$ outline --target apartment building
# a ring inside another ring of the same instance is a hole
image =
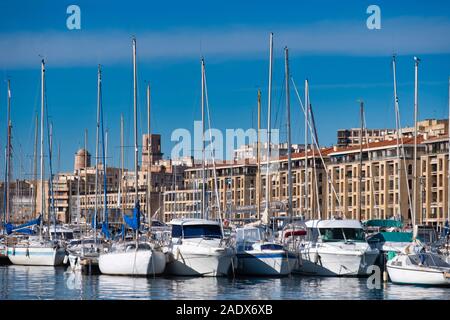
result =
[[[34,217],[33,213],[36,203],[36,191],[35,189],[36,185],[32,182],[34,181],[17,179],[10,182],[10,211],[7,215],[6,220],[16,224],[24,222]],[[0,208],[5,209],[4,204],[6,200],[5,197],[4,183],[0,183],[0,194],[1,192]]]
[[[395,140],[370,143],[362,148],[362,153],[360,147],[336,148],[334,152],[329,154],[330,162],[328,166],[328,172],[331,182],[328,186],[327,199],[328,204],[327,219],[335,216],[361,220],[374,219],[402,218],[406,221],[411,221],[411,215],[413,196],[414,138],[403,139],[403,147],[398,148]],[[418,156],[424,152],[425,147],[422,143],[423,138],[418,137]],[[416,196],[416,207],[419,212],[419,197]],[[419,160],[416,167],[419,173]]]
[[[257,156],[257,142],[250,144],[245,144],[239,147],[233,151],[233,161],[240,161],[246,159],[250,159],[254,160]],[[286,156],[288,152],[288,143],[281,143],[275,144],[271,143],[271,153],[272,155],[276,154],[278,156]],[[291,153],[298,153],[305,150],[304,144],[291,144]],[[267,143],[260,143],[260,151],[261,159],[264,160],[266,159],[267,151]],[[308,146],[309,148],[312,146]]]
[[[437,226],[442,226],[449,217],[448,210],[449,201],[448,196],[448,177],[449,173],[448,168],[448,158],[449,138],[446,136],[442,136],[428,139],[422,143],[425,145],[425,151],[420,160],[420,192],[421,196],[420,201],[421,213],[420,218],[420,223]]]
[[[75,154],[74,171],[55,175],[53,182],[55,212],[58,220],[64,222],[78,222],[83,223],[90,220],[96,207],[101,218],[104,210],[105,197],[104,187],[106,183],[106,200],[110,221],[114,222],[121,219],[122,212],[131,212],[136,202],[135,189],[135,171],[106,166],[106,177],[103,163],[98,163],[98,170],[90,163],[91,155],[87,150],[81,149]],[[143,135],[143,149],[141,161],[142,166],[138,168],[138,195],[142,213],[146,215],[149,209],[153,217],[156,213],[157,218],[162,218],[162,192],[183,186],[183,172],[193,159],[181,159],[175,162],[162,159],[160,135],[151,135],[151,149],[148,135]],[[147,206],[147,188],[151,180],[151,193],[149,194],[150,204]]]
[[[361,128],[352,128],[350,129],[339,129],[337,132],[337,147],[346,147],[359,146],[361,139],[363,144],[385,141],[390,141],[397,138],[397,131],[394,129],[364,129],[362,136],[360,140]],[[435,137],[443,135],[448,131],[448,119],[426,119],[417,122],[417,129],[420,135],[425,135],[428,137]],[[399,131],[401,138],[410,138],[414,136],[414,126],[401,128]]]
[[[265,209],[266,182],[267,174],[267,163],[263,162],[260,167],[260,184],[257,183],[258,175],[258,167],[255,159],[220,163],[206,166],[205,171],[206,175],[206,200],[212,206],[206,208],[209,217],[218,217],[219,207],[222,217],[236,220],[243,219],[256,219],[258,215],[258,203],[260,216]],[[324,202],[326,188],[325,159],[332,148],[324,148],[320,150],[310,149],[306,152],[292,154],[292,176],[293,192],[292,211],[294,216],[303,216],[309,218],[318,218],[325,209]],[[167,222],[176,217],[200,217],[201,213],[202,176],[203,172],[201,166],[185,170],[185,181],[183,190],[173,190],[164,193],[164,218]],[[269,173],[270,189],[270,211],[272,216],[281,217],[288,215],[288,166],[287,155],[270,161]],[[217,196],[216,191],[215,181],[217,181]],[[214,166],[216,171],[214,176]]]
[[[339,129],[337,132],[337,146],[342,147],[355,146],[360,144],[361,128],[352,128],[350,129]],[[364,144],[383,141],[387,135],[395,134],[395,129],[365,129],[362,135],[362,143]]]

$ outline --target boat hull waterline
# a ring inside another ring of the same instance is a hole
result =
[[[175,249],[175,252],[169,254],[169,259],[167,264],[166,273],[177,276],[210,276],[214,277],[219,276],[227,276],[229,273],[234,263],[235,255],[231,250],[225,249],[215,252],[202,253],[200,252],[190,252],[189,249]]]
[[[115,275],[148,276],[159,275],[164,272],[166,265],[166,257],[163,252],[156,250],[132,250],[124,252],[111,252],[100,255],[98,261],[99,269],[102,274]]]
[[[328,252],[313,250],[307,250],[302,252],[300,261],[297,268],[293,271],[295,272],[308,275],[329,276],[364,276],[368,275],[368,267],[374,264],[378,256],[378,251],[374,250],[363,252],[356,251],[342,252]]]
[[[247,251],[244,253],[237,253],[237,274],[242,275],[267,276],[288,276],[297,265],[297,258],[291,254],[287,254],[283,251],[268,252],[254,251]]]
[[[450,286],[450,273],[429,269],[431,268],[425,268],[421,270],[405,268],[391,266],[387,266],[389,276],[392,282],[398,284],[428,285],[443,286]]]
[[[66,253],[64,248],[44,247],[8,247],[7,251],[8,253],[8,257],[12,264],[19,265],[25,265],[48,266],[57,266],[62,264],[65,257]]]

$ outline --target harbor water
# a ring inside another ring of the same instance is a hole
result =
[[[0,267],[0,300],[25,300],[32,299],[61,300],[136,299],[158,299],[179,300],[183,299],[216,300],[259,300],[263,299],[274,300],[330,299],[349,300],[431,299],[450,300],[450,288],[397,285],[390,283],[382,283],[380,288],[371,289],[366,278],[310,277],[294,275],[283,278],[215,278],[204,277],[192,278],[157,277],[151,278],[98,275],[86,275],[69,271],[62,267],[46,267],[10,265]]]

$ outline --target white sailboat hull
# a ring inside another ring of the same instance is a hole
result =
[[[387,266],[388,273],[390,278],[393,283],[402,284],[432,285],[450,285],[450,273],[446,278],[445,272],[439,271],[432,271],[425,267],[424,270],[417,270],[399,267]]]
[[[177,276],[227,276],[233,263],[234,255],[231,249],[218,248],[216,249],[207,247],[203,248],[195,246],[185,245],[175,246],[173,251],[169,255],[166,272],[169,274]]]
[[[150,275],[158,275],[164,272],[166,265],[166,258],[163,252],[155,250],[129,250],[131,251],[120,252],[112,252],[101,254],[98,260],[100,272],[103,274],[116,275],[147,276]]]
[[[417,263],[419,259],[417,257],[415,263],[412,263],[408,256],[400,255],[388,261],[386,265],[389,276],[392,282],[398,284],[432,285],[441,286],[450,286],[450,267],[443,267],[431,266]],[[412,255],[413,261],[416,256]]]
[[[364,276],[368,274],[367,269],[369,266],[374,264],[378,254],[378,250],[360,251],[356,251],[334,252],[317,249],[311,248],[313,249],[307,249],[301,252],[301,260],[294,272],[310,275],[327,276]]]
[[[25,265],[48,266],[57,266],[62,264],[65,256],[65,252],[64,248],[55,248],[48,246],[50,247],[8,247],[7,251],[8,253],[8,257],[12,264],[19,265]]]
[[[285,251],[278,251],[264,252],[253,250],[237,254],[237,273],[243,275],[273,276],[284,276],[289,275],[297,264],[297,259],[292,255],[287,255]]]

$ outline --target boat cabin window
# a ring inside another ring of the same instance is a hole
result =
[[[283,250],[283,246],[276,244],[274,244],[270,243],[272,244],[267,244],[261,245],[261,250]]]
[[[257,228],[240,228],[242,229],[237,229],[236,240],[238,242],[258,242],[262,240],[261,230]]]
[[[149,250],[151,249],[150,245],[146,243],[139,243],[138,245],[138,249]],[[129,244],[128,246],[127,244],[126,251],[136,250],[136,244]]]
[[[421,265],[429,267],[439,267],[450,268],[450,264],[449,264],[442,259],[437,255],[435,255],[428,253],[420,253],[417,255],[409,256],[409,260],[411,264],[416,265]]]
[[[183,236],[185,239],[192,238],[214,238],[221,239],[222,237],[222,233],[221,229],[219,225],[183,225]]]
[[[430,228],[419,228],[418,231],[418,237],[422,242],[427,243],[432,243],[436,241],[437,241],[437,237],[436,232],[434,229]]]
[[[322,242],[331,242],[348,241],[365,242],[365,237],[363,229],[353,228],[320,228],[320,233],[322,237]]]
[[[172,225],[172,238],[181,238],[182,236],[182,229],[181,225]]]
[[[68,231],[56,231],[56,237],[54,231],[50,231],[50,232],[53,238],[54,235],[56,239],[70,240],[74,238],[73,233],[74,232]]]

